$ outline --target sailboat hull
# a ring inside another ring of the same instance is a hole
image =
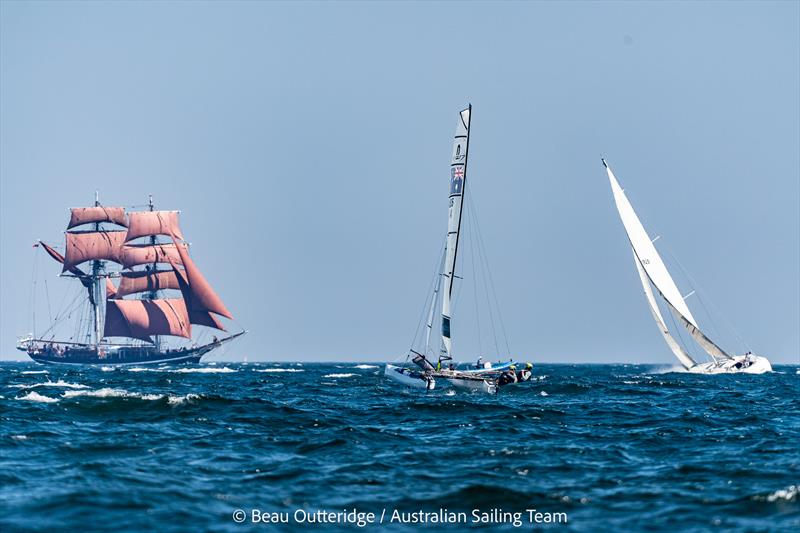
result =
[[[229,337],[199,346],[166,350],[159,350],[151,346],[101,346],[99,350],[96,346],[84,345],[72,345],[66,346],[55,343],[40,343],[33,341],[29,341],[19,344],[18,349],[25,351],[32,360],[41,364],[76,365],[143,365],[168,363],[176,364],[199,363],[203,356],[244,333],[239,333]]]
[[[385,368],[385,375],[394,381],[411,387],[432,390],[435,388],[436,382],[433,378],[426,376],[421,372],[403,367],[387,364]]]
[[[729,374],[733,373],[760,374],[772,372],[772,368],[768,359],[762,356],[748,355],[734,356],[728,360],[717,362],[702,363],[689,368],[688,371],[692,373],[703,374]]]

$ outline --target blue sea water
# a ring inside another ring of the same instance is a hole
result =
[[[441,388],[431,392],[411,391],[385,379],[378,364],[220,363],[181,367],[137,368],[65,368],[8,362],[0,365],[0,521],[1,531],[299,531],[515,530],[512,513],[521,513],[522,529],[531,530],[527,508],[543,513],[566,513],[567,524],[549,524],[549,529],[627,531],[800,531],[800,371],[797,366],[779,366],[772,375],[695,376],[661,367],[629,365],[538,365],[533,381],[493,396]],[[317,510],[342,511],[384,514],[384,524],[350,525],[346,515],[333,523],[307,523]],[[285,513],[289,523],[251,524],[252,511]],[[444,509],[467,516],[467,523],[436,524],[429,514]],[[495,514],[495,523],[472,523],[474,510]],[[245,523],[237,525],[232,516],[237,509],[245,512]],[[402,519],[419,522],[389,522],[395,510]]]

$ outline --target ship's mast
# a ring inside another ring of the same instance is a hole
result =
[[[152,290],[146,294],[145,298],[151,300],[158,299],[158,290]],[[151,193],[148,197],[148,203],[149,211],[154,211],[154,205],[152,195]],[[147,267],[152,269],[153,279],[155,279],[157,267],[157,255],[155,260],[151,267],[149,266]],[[157,351],[161,349],[159,336],[153,336],[154,344]],[[155,235],[150,237],[150,244],[154,246],[157,244],[157,239]]]
[[[101,290],[105,285],[102,283],[104,266],[101,260],[94,260],[92,263],[92,274],[93,296],[92,306],[93,320],[93,344],[99,346],[103,337],[104,304],[102,307],[101,302],[105,302],[105,295]],[[99,192],[95,190],[95,207],[100,206],[99,197]],[[100,222],[95,222],[95,231],[101,231],[101,226]]]

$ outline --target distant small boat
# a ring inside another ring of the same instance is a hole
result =
[[[630,242],[634,260],[645,295],[653,316],[666,342],[681,364],[690,372],[704,374],[739,373],[758,374],[773,371],[768,358],[748,353],[741,355],[729,354],[709,338],[700,328],[654,245],[655,239],[651,240],[606,161],[602,159],[610,182],[616,206]],[[655,287],[671,312],[712,360],[707,362],[696,362],[672,335],[666,325],[651,288],[651,284]]]
[[[193,324],[226,331],[218,317],[234,318],[192,260],[178,223],[178,211],[155,211],[151,198],[146,211],[127,211],[122,207],[103,207],[96,197],[94,206],[71,209],[71,217],[65,234],[66,242],[64,255],[41,240],[36,245],[62,265],[62,278],[78,280],[85,289],[72,312],[60,313],[42,335],[31,334],[19,340],[17,347],[38,363],[118,365],[168,363],[197,363],[205,354],[246,333],[242,331],[220,338],[214,335],[208,342],[171,345],[166,338],[192,339]],[[68,320],[76,314],[72,337],[56,341],[53,331],[61,323]],[[160,242],[159,236],[168,237],[169,242]],[[112,269],[113,264],[121,265],[122,269]],[[85,270],[84,263],[89,263],[89,271]],[[120,279],[116,286],[111,279]]]
[[[483,362],[481,358],[478,363],[453,363],[453,347],[451,335],[452,301],[455,273],[466,187],[470,124],[472,109],[471,105],[459,113],[450,168],[450,181],[447,234],[440,269],[437,273],[427,317],[425,348],[421,351],[411,349],[403,364],[386,364],[385,375],[395,381],[412,387],[434,389],[438,378],[460,388],[479,390],[491,393],[497,392],[498,388],[510,384],[515,384],[530,379],[531,365],[518,371],[513,360],[495,363]],[[431,354],[431,336],[434,326],[435,309],[438,298],[442,300],[441,327],[441,343],[439,352]]]

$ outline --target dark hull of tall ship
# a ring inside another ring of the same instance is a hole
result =
[[[25,351],[32,360],[41,364],[103,365],[137,365],[160,364],[177,364],[198,363],[204,355],[244,333],[239,333],[229,337],[199,346],[172,349],[160,350],[152,346],[101,346],[100,351],[96,346],[86,345],[78,345],[66,346],[55,344],[49,344],[19,349]]]

